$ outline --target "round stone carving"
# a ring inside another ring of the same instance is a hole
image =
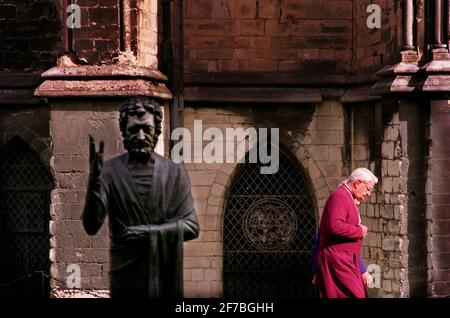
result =
[[[247,240],[255,247],[261,250],[278,250],[287,247],[295,235],[297,227],[297,219],[294,211],[285,202],[271,198],[265,198],[253,203],[247,210],[244,215],[243,229]]]

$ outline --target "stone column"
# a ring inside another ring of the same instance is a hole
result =
[[[404,21],[403,28],[404,32],[403,49],[406,50],[412,50],[414,49],[413,40],[413,29],[414,9],[413,0],[405,0],[404,5]]]
[[[427,232],[428,262],[428,295],[435,297],[448,296],[450,289],[450,280],[447,273],[450,256],[450,241],[446,233],[450,215],[447,207],[450,203],[448,175],[446,164],[450,157],[448,145],[450,126],[448,115],[450,111],[449,93],[450,89],[450,54],[445,43],[449,40],[443,37],[443,9],[441,0],[435,0],[435,39],[429,62],[421,68],[422,78],[422,90],[428,94],[430,111],[429,132],[430,137],[429,168],[427,184],[427,214],[428,228]]]
[[[415,64],[418,60],[418,54],[415,49],[414,40],[414,16],[415,12],[413,0],[405,0],[403,10],[404,10],[403,15],[403,46],[401,54],[402,56],[402,62],[407,63]]]
[[[442,0],[435,0],[434,21],[435,21],[434,30],[434,42],[433,47],[438,49],[441,48],[445,48],[446,46],[447,45],[443,43],[442,35],[443,37],[443,30],[444,26],[443,21],[443,5]]]
[[[123,24],[123,40],[122,38],[124,51],[126,52],[131,52],[131,5],[130,0],[122,0],[122,12],[121,12]]]
[[[430,199],[428,203],[427,217],[429,222],[428,244],[430,248],[428,260],[429,262],[429,295],[435,297],[447,297],[450,293],[449,265],[450,263],[450,238],[448,234],[450,223],[450,212],[449,208],[450,202],[450,150],[448,141],[450,140],[450,100],[436,100],[431,102],[430,127],[430,135],[432,143],[432,155],[429,162],[430,170],[430,178],[428,184]]]

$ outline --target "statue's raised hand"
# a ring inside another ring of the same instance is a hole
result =
[[[104,151],[104,141],[102,140],[100,141],[99,150],[100,151],[96,152],[96,146],[94,138],[90,135],[89,136],[89,141],[90,145],[89,150],[90,175],[91,178],[96,178],[100,177],[100,175],[103,163]]]

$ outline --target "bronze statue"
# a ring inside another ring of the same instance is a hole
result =
[[[182,166],[155,153],[154,149],[161,131],[162,113],[160,105],[156,100],[145,97],[132,97],[120,109],[120,127],[124,141],[125,150],[129,151],[103,163],[104,141],[101,142],[97,153],[94,139],[90,136],[90,173],[85,206],[82,217],[84,228],[89,235],[97,234],[108,212],[111,243],[110,250],[110,285],[111,297],[183,297],[183,242],[198,237],[199,227],[189,181],[187,174]]]

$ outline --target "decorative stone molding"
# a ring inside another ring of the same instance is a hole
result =
[[[52,97],[123,97],[139,95],[148,96],[165,100],[171,99],[172,95],[164,83],[168,78],[157,70],[141,67],[129,65],[109,65],[107,66],[92,66],[54,67],[43,73],[42,76],[45,80],[35,91],[35,96]]]

